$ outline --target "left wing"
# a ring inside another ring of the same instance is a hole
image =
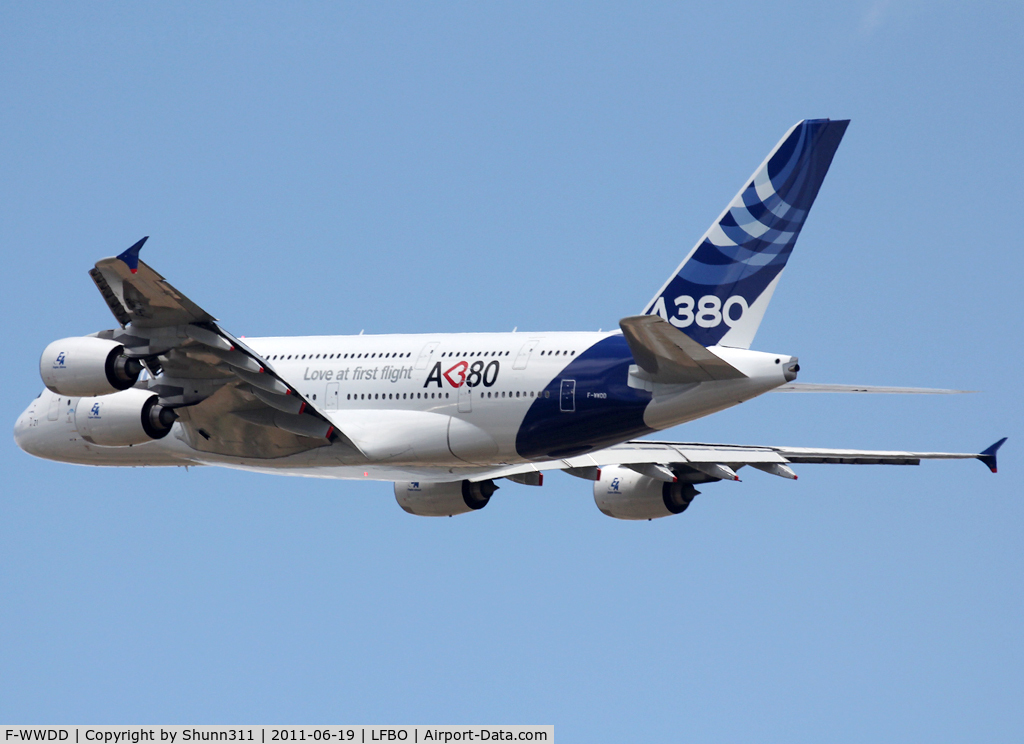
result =
[[[589,454],[565,459],[513,466],[480,474],[472,479],[476,481],[503,477],[531,485],[540,485],[538,475],[550,470],[562,470],[572,475],[591,480],[598,480],[601,468],[615,465],[627,467],[659,480],[672,481],[706,482],[722,480],[739,480],[736,471],[746,466],[791,479],[798,478],[789,465],[817,463],[862,465],[867,464],[918,465],[923,460],[976,459],[982,461],[993,473],[997,471],[996,452],[1007,439],[1003,438],[980,453],[962,453],[864,450],[665,442],[642,440],[631,441]]]
[[[188,436],[190,446],[204,452],[241,457],[277,458],[324,446],[339,439],[351,446],[356,457],[362,454],[313,404],[303,398],[267,361],[217,324],[216,319],[182,294],[138,257],[146,237],[118,256],[99,261],[89,273],[122,328],[97,334],[123,344],[127,356],[139,359],[150,373],[147,388],[158,395],[160,405],[174,409]]]

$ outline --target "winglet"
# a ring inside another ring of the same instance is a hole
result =
[[[1004,437],[989,447],[976,457],[990,469],[992,473],[997,473],[997,465],[996,454],[999,449],[1008,438]]]
[[[149,236],[145,236],[140,240],[118,256],[116,257],[127,265],[133,274],[137,273],[138,268],[139,252],[147,240]]]

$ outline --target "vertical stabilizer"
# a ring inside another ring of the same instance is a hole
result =
[[[645,315],[657,314],[706,347],[718,345],[749,349],[779,279],[848,124],[849,120],[803,120],[788,131],[644,310]]]

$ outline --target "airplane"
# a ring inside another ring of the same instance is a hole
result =
[[[800,383],[798,357],[749,349],[845,131],[849,120],[804,119],[789,129],[641,312],[621,320],[616,331],[237,338],[139,258],[145,237],[116,257],[101,259],[89,273],[119,326],[86,336],[54,340],[42,353],[39,372],[46,387],[19,417],[14,430],[17,445],[35,457],[94,466],[215,466],[295,476],[393,481],[396,500],[405,511],[419,516],[452,516],[485,508],[501,480],[539,487],[550,470],[592,481],[595,504],[605,515],[624,520],[650,520],[685,512],[702,484],[737,479],[742,466],[796,480],[792,465],[811,463],[918,465],[921,460],[977,458],[996,473],[996,454],[1005,438],[979,453],[877,451],[654,441],[640,437],[721,411],[769,392],[950,393],[961,391]]]

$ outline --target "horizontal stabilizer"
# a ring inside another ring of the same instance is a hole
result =
[[[621,320],[620,325],[634,358],[641,369],[648,374],[653,382],[668,384],[680,384],[746,378],[744,374],[724,360],[674,327],[657,315],[630,316]]]
[[[771,392],[822,393],[851,393],[874,394],[955,394],[972,393],[976,391],[962,390],[908,387],[874,386],[791,382],[776,388]]]

